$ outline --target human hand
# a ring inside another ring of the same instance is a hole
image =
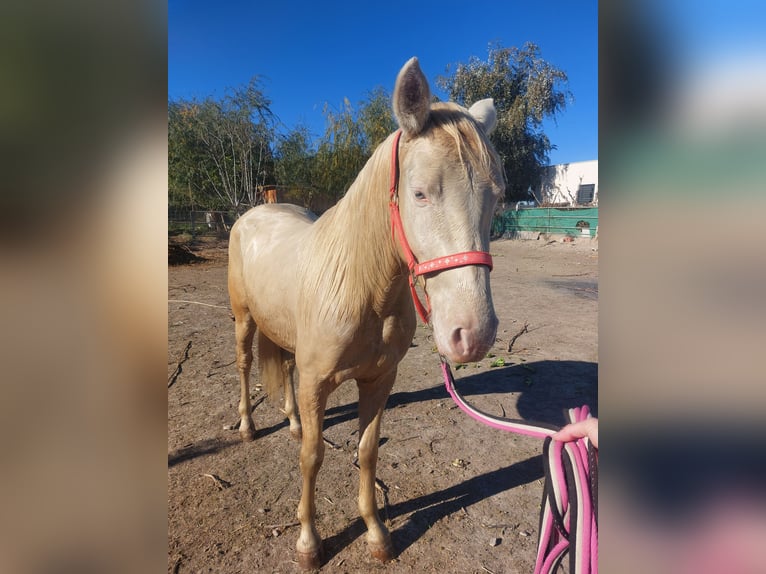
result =
[[[564,442],[569,442],[586,437],[591,441],[594,447],[598,448],[598,418],[591,417],[579,422],[568,424],[556,433],[552,435],[552,439]]]

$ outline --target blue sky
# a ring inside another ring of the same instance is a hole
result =
[[[383,86],[390,94],[399,69],[410,56],[417,56],[435,94],[446,100],[446,95],[435,86],[436,77],[445,73],[447,65],[467,61],[472,55],[486,60],[488,46],[493,41],[510,48],[531,40],[540,46],[542,57],[568,74],[573,100],[555,122],[546,122],[545,131],[557,149],[550,153],[551,164],[598,158],[597,1],[589,0],[475,1],[471,2],[399,0],[384,2],[343,2],[273,1],[269,2],[170,0],[168,4],[168,96],[172,99],[223,95],[226,88],[245,84],[254,74],[262,77],[262,88],[272,102],[272,110],[289,129],[302,122],[317,136],[324,131],[323,107],[326,102],[337,108],[346,97],[355,105],[374,87]]]

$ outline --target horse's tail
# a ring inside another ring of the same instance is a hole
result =
[[[284,391],[284,407],[282,411],[289,420],[291,435],[300,441],[302,434],[301,426],[296,409],[295,393],[292,379],[295,366],[295,359],[294,354],[283,349],[263,334],[259,328],[258,333],[258,347],[259,367],[261,382],[268,395],[272,401],[279,401],[280,391]]]
[[[260,328],[258,331],[258,352],[260,379],[269,397],[273,400],[279,400],[280,394],[284,388],[288,372],[285,366],[285,361],[291,359],[291,354],[284,350],[264,335]]]

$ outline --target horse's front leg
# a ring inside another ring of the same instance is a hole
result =
[[[318,569],[321,565],[322,541],[316,529],[315,520],[316,512],[315,499],[316,479],[324,458],[323,423],[328,393],[322,381],[300,373],[301,380],[298,391],[298,401],[302,424],[302,441],[300,453],[300,466],[302,478],[302,491],[297,514],[301,527],[296,547],[299,566],[304,570]]]
[[[394,550],[389,532],[379,517],[375,494],[376,469],[378,457],[378,447],[382,414],[396,377],[396,368],[393,371],[377,379],[369,380],[361,380],[357,382],[359,393],[359,412],[360,436],[358,452],[360,469],[359,507],[360,513],[367,527],[367,542],[373,557],[384,562],[394,558]]]

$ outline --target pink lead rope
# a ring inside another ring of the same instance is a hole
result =
[[[551,425],[491,416],[473,407],[458,393],[450,367],[444,358],[440,356],[445,383],[448,392],[458,407],[475,420],[497,429],[544,439],[543,456],[545,480],[540,519],[538,548],[534,574],[553,574],[568,551],[570,560],[570,573],[575,574],[598,574],[597,481],[597,452],[587,438],[565,443],[550,438],[559,429]],[[591,417],[587,406],[568,410],[569,422],[578,422]]]

